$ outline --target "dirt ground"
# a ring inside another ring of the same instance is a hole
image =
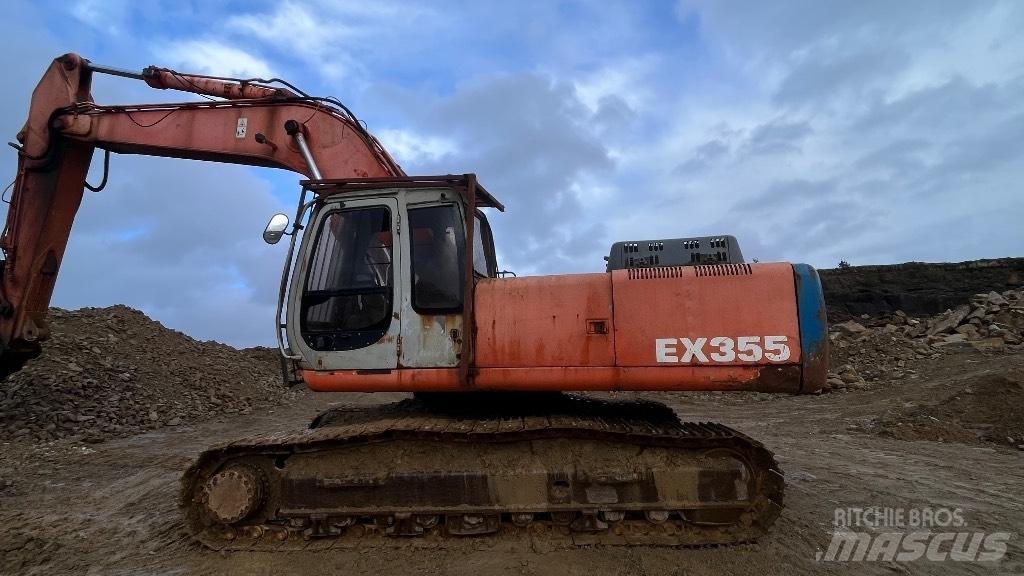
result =
[[[402,539],[394,546],[279,553],[216,553],[202,548],[187,537],[176,504],[179,476],[204,446],[240,436],[301,426],[326,406],[394,401],[402,394],[304,394],[290,404],[136,435],[93,445],[68,439],[42,444],[3,443],[0,465],[0,573],[5,574],[448,574],[818,574],[1024,574],[1024,451],[1012,443],[991,441],[992,426],[953,422],[959,433],[893,434],[901,415],[919,415],[932,423],[955,417],[965,396],[999,394],[998,386],[1007,387],[1014,402],[1024,379],[1024,351],[984,354],[965,346],[924,363],[916,372],[863,389],[813,396],[773,396],[762,394],[650,394],[688,419],[721,421],[765,442],[777,454],[787,480],[785,511],[769,535],[756,544],[700,549],[585,547],[540,551],[526,541],[504,544],[467,540],[442,548],[419,548]],[[815,555],[829,545],[835,508],[899,507],[961,508],[968,531],[1013,531],[1005,556],[999,564],[920,560],[904,564],[888,562],[818,562]],[[1006,404],[983,397],[972,402],[1006,408]]]

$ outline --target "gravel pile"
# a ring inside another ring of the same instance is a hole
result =
[[[914,365],[919,361],[937,356],[954,346],[969,346],[983,353],[998,353],[1005,350],[1021,348],[1024,341],[1024,290],[1010,290],[1000,293],[974,294],[970,302],[930,318],[913,318],[900,311],[877,318],[865,317],[832,325],[830,333],[830,352],[831,368],[825,391],[868,388],[874,382],[896,379],[915,373]]]
[[[911,441],[921,440],[964,443],[968,444],[986,442],[1005,445],[1024,450],[1024,413],[1017,408],[1024,403],[1024,374],[1001,373],[978,375],[962,389],[948,395],[933,403],[896,407],[887,414],[872,421],[866,430],[882,436]]]
[[[47,441],[73,436],[92,443],[168,426],[176,426],[221,415],[246,414],[255,409],[291,401],[299,392],[283,388],[276,351],[268,348],[237,349],[215,342],[199,342],[180,332],[168,329],[139,311],[123,306],[89,308],[73,311],[50,309],[52,336],[44,345],[42,354],[0,383],[0,441]]]

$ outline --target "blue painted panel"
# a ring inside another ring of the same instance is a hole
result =
[[[827,377],[828,363],[828,334],[826,310],[823,292],[817,271],[808,264],[793,264],[796,286],[803,371],[801,393],[814,392],[823,386]]]

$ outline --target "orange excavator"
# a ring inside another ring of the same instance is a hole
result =
[[[588,543],[694,545],[745,542],[762,535],[781,512],[784,481],[773,455],[763,445],[721,424],[681,422],[673,411],[655,402],[610,400],[580,392],[713,390],[806,393],[820,389],[826,376],[827,345],[824,303],[816,271],[804,264],[743,262],[731,236],[703,240],[712,251],[701,255],[701,239],[616,243],[605,272],[518,278],[499,273],[485,208],[505,209],[472,175],[409,177],[340,101],[308,95],[285,81],[189,75],[154,66],[137,73],[96,65],[72,53],[55,59],[33,93],[28,120],[17,138],[18,169],[1,246],[0,337],[4,370],[11,371],[38,352],[47,335],[46,312],[84,188],[99,190],[106,184],[110,153],[141,154],[282,168],[303,174],[294,219],[275,214],[263,235],[270,244],[289,238],[275,325],[285,379],[318,391],[413,392],[408,400],[366,408],[338,408],[320,414],[307,429],[242,439],[204,451],[182,477],[181,504],[189,530],[202,543],[215,549],[284,549],[404,536],[443,540],[461,536],[549,538]],[[204,102],[107,106],[94,103],[89,86],[96,72],[138,79],[153,87],[204,95]],[[85,182],[95,148],[104,150],[104,175],[97,187]]]

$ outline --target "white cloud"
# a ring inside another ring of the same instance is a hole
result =
[[[977,85],[1003,82],[1009,74],[1021,72],[1022,56],[1024,52],[1024,36],[1020,32],[1020,25],[1024,18],[1024,6],[1017,2],[1004,2],[993,5],[989,10],[979,10],[970,14],[954,26],[950,27],[945,35],[915,38],[909,49],[913,49],[914,57],[908,68],[893,87],[892,94],[900,96],[939,84],[952,77],[962,77]]]
[[[287,0],[274,4],[270,12],[241,14],[230,17],[224,27],[242,36],[255,37],[273,46],[283,57],[295,57],[307,64],[314,72],[329,82],[348,81],[361,81],[367,73],[359,54],[385,50],[392,44],[400,44],[406,40],[411,26],[429,26],[427,19],[431,13],[426,9],[381,1],[373,2],[347,1],[302,3]]]
[[[660,63],[658,57],[650,55],[622,59],[605,65],[592,72],[584,74],[574,80],[577,95],[592,111],[596,112],[602,100],[609,97],[621,98],[631,108],[635,110],[647,105],[653,96],[651,89],[650,75],[655,72]]]
[[[413,165],[439,162],[446,156],[457,152],[457,145],[452,139],[437,136],[420,134],[407,130],[390,128],[378,130],[374,133],[385,147],[400,164]]]
[[[301,4],[286,1],[276,5],[275,9],[269,14],[245,14],[233,16],[226,22],[226,27],[274,44],[280,50],[300,57],[320,73],[335,78],[345,75],[353,64],[344,53],[335,54],[334,58],[330,58],[331,38],[342,40],[353,37],[356,33],[355,29],[343,23],[333,23],[329,25],[321,15]]]
[[[119,35],[123,30],[127,13],[127,2],[123,0],[78,0],[70,3],[70,12],[73,17],[91,27],[109,34]]]
[[[271,69],[266,61],[235,46],[215,40],[204,40],[196,39],[163,44],[155,52],[167,59],[167,66],[180,69],[180,71],[224,76],[232,76],[249,78],[254,77],[268,78],[273,76]]]

